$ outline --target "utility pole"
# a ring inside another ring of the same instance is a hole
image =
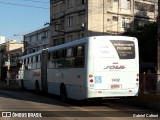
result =
[[[7,69],[7,85],[9,85],[10,73],[10,61],[9,48],[9,39],[7,42],[7,47],[8,51],[7,58],[8,59],[6,63]]]
[[[157,57],[158,57],[157,62],[157,69],[158,67],[157,72],[157,92],[160,92],[160,0],[158,0],[158,9],[159,7],[158,12],[158,35],[157,48],[157,54],[158,52]]]
[[[104,0],[103,1],[103,36],[104,34],[104,6],[105,8],[104,3],[105,5]]]
[[[117,35],[119,32],[119,12],[120,4],[120,0],[118,0],[117,11],[117,16],[118,20],[117,21]]]

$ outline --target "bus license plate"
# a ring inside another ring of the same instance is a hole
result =
[[[112,86],[111,84],[111,89],[119,89],[120,87],[121,86],[117,84],[113,84]]]

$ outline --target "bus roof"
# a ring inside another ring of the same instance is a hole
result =
[[[94,38],[103,38],[107,37],[109,39],[114,39],[112,38],[116,39],[114,38],[120,39],[122,39],[127,38],[125,39],[129,38],[132,38],[134,41],[134,37],[136,39],[135,37],[125,36],[121,36],[113,35],[115,36],[111,35],[107,35],[109,36],[95,36],[84,38],[70,42],[63,44],[51,47],[47,48],[45,48],[49,51],[53,51],[59,49],[65,48],[76,45],[86,43],[89,39]],[[24,56],[20,57],[20,59],[23,59],[33,56],[40,54],[43,50],[39,50],[39,51],[29,54],[28,54]]]
[[[29,54],[28,54],[24,56],[20,57],[20,59],[24,59],[32,56],[38,55],[44,50],[39,50],[39,51]]]
[[[77,40],[63,44],[56,46],[48,48],[48,51],[52,51],[58,49],[66,48],[72,46],[79,44],[82,44],[86,42],[88,40],[86,38],[82,38],[84,39]]]

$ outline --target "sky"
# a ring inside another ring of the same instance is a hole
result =
[[[22,38],[19,36],[14,36],[14,34],[24,35],[26,34],[42,28],[46,26],[43,25],[47,22],[50,22],[50,0],[0,0],[0,36],[5,36],[6,38],[6,40],[13,40],[22,41]]]

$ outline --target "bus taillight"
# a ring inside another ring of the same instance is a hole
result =
[[[90,79],[91,84],[93,81],[93,79]]]
[[[89,74],[89,78],[93,78],[93,75],[91,74]]]
[[[139,74],[137,74],[136,77],[137,77],[136,80],[138,83],[139,79]]]

